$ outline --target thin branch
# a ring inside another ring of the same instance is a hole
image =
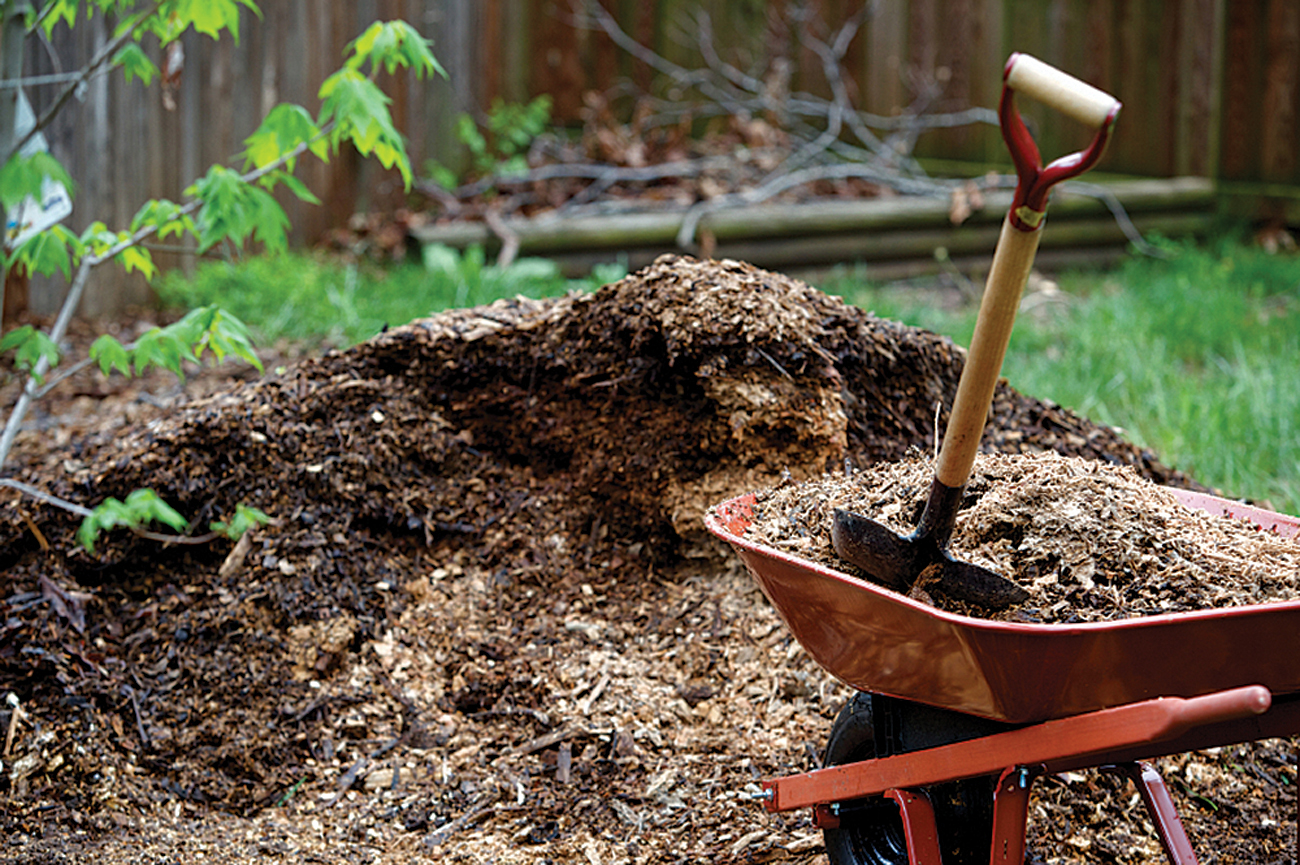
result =
[[[805,21],[800,29],[805,43],[817,54],[821,62],[824,75],[832,89],[833,100],[830,104],[829,113],[837,139],[840,126],[846,121],[850,128],[867,149],[881,159],[890,155],[885,146],[869,129],[851,103],[842,70],[843,58],[865,19],[867,11],[865,7],[841,26],[832,43],[828,44],[812,35]]]
[[[132,530],[136,535],[142,538],[168,544],[200,545],[209,543],[214,540],[226,536],[222,533],[214,531],[198,536],[160,533],[137,528]]]
[[[83,256],[56,320],[48,333],[49,339],[56,344],[61,341],[82,298],[90,270],[156,234],[162,226],[147,224],[101,253],[88,253]],[[43,354],[29,373],[23,390],[11,411],[0,439],[0,470],[4,466],[23,419],[38,394],[38,382],[50,368],[50,361]],[[307,152],[316,143],[329,135],[335,126],[332,120],[325,125],[313,139],[303,142],[274,161],[240,176],[244,182],[253,183]],[[178,209],[178,216],[189,216],[203,205],[202,199],[196,197]]]
[[[729,101],[729,95],[715,85],[706,70],[689,70],[670,61],[638,42],[621,29],[616,21],[598,0],[571,0],[575,14],[575,25],[587,29],[599,29],[621,48],[637,59],[682,85],[698,87],[702,93],[723,102]]]
[[[1126,238],[1132,243],[1139,252],[1150,257],[1161,258],[1169,258],[1169,253],[1146,241],[1140,231],[1132,221],[1122,203],[1113,191],[1104,186],[1084,181],[1067,181],[1060,186],[1062,190],[1095,198],[1103,202],[1107,207]]]
[[[662,179],[696,176],[705,171],[733,167],[735,162],[734,158],[718,156],[691,160],[682,160],[641,167],[626,167],[589,163],[563,163],[531,167],[528,172],[489,176],[456,189],[452,194],[457,199],[473,198],[497,186],[508,184],[523,184],[556,179],[592,179],[608,184],[631,182],[651,182]],[[436,183],[418,181],[416,189],[427,194],[433,193]],[[437,187],[444,195],[449,194]]]
[[[53,3],[45,3],[37,14],[32,26],[32,31],[40,30],[45,18],[52,12],[57,4]]]
[[[675,241],[682,249],[692,246],[700,220],[710,212],[760,203],[792,188],[816,181],[854,178],[865,179],[905,194],[933,197],[946,196],[960,182],[951,180],[909,178],[868,165],[856,163],[841,163],[811,167],[775,177],[759,187],[720,197],[696,205],[687,211]]]
[[[9,478],[0,478],[0,485],[14,489],[23,494],[73,513],[84,518],[92,515],[92,510],[81,505],[58,497],[25,483]]]
[[[47,378],[42,386],[35,392],[35,399],[41,399],[54,389],[59,384],[94,363],[93,358],[87,357],[65,368],[61,368],[53,375]]]
[[[497,266],[503,268],[509,267],[514,261],[519,249],[520,243],[518,235],[505,224],[501,218],[499,210],[489,208],[485,214],[485,221],[490,230],[501,240],[502,244],[497,261]]]
[[[123,44],[134,37],[136,29],[162,6],[161,0],[155,0],[139,14],[134,22],[125,27],[96,54],[81,71],[79,75],[65,86],[45,112],[37,118],[32,128],[6,152],[0,164],[6,164],[27,142],[48,125],[68,101],[82,86],[96,75],[101,66],[110,61]]]
[[[706,10],[701,9],[696,16],[698,37],[697,44],[702,57],[708,67],[721,75],[742,90],[752,93],[761,93],[765,87],[763,81],[746,74],[720,59],[714,43],[711,18]]]
[[[694,73],[668,60],[652,50],[647,48],[626,33],[598,0],[573,0],[576,23],[585,29],[593,29],[593,23],[627,53],[654,69],[682,83],[702,82],[707,79],[698,71]]]
[[[31,485],[9,478],[0,478],[0,486],[11,488],[27,496],[67,511],[83,518],[93,515],[93,510],[71,501],[61,498]],[[161,533],[137,527],[132,529],[133,533],[142,538],[168,544],[202,545],[225,536],[222,532],[213,531],[197,536]]]

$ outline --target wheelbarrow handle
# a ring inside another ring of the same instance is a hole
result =
[[[1092,129],[1099,129],[1113,121],[1121,104],[1112,96],[1030,55],[1015,52],[1011,56],[1004,70],[1004,81],[1011,89],[1036,100],[1067,115]]]

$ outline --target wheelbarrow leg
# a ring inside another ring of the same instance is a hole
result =
[[[1037,773],[1027,767],[1013,766],[1002,772],[994,792],[993,830],[990,860],[991,865],[1022,865],[1025,859],[1027,814],[1030,792]]]
[[[909,865],[942,865],[942,856],[933,806],[923,790],[889,789],[884,795],[897,803],[903,823]]]
[[[1144,762],[1130,762],[1114,767],[1133,781],[1152,819],[1162,846],[1171,865],[1197,865],[1198,860],[1179,817],[1171,796],[1159,773],[1151,764]]]

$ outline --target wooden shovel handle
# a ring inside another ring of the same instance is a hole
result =
[[[1000,107],[1003,131],[1017,168],[1019,181],[1011,212],[1002,227],[976,325],[936,467],[935,481],[951,489],[963,487],[969,478],[986,421],[1025,282],[1031,270],[1039,241],[1048,190],[1056,183],[1090,168],[1100,157],[1121,105],[1115,98],[1031,56],[1018,53],[1011,56],[1004,70],[1004,90]],[[1036,147],[1015,109],[1011,93],[1021,92],[1098,130],[1089,150],[1054,161],[1044,170]]]
[[[1099,129],[1108,122],[1113,122],[1121,104],[1112,96],[1030,55],[1016,52],[1009,60],[1004,73],[1005,85],[1016,92],[1032,98],[1067,115],[1093,129]]]
[[[1009,215],[1003,224],[982,300],[977,322],[936,466],[936,478],[946,486],[956,488],[964,486],[970,475],[983,431],[1024,286],[1031,270],[1042,232],[1017,230]]]

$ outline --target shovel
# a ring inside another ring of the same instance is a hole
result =
[[[837,555],[860,568],[876,582],[904,593],[924,574],[924,585],[950,597],[995,611],[1028,599],[1028,593],[1010,580],[986,568],[952,558],[947,549],[965,487],[971,473],[1023,289],[1039,244],[1050,188],[1091,168],[1101,157],[1121,106],[1113,97],[1031,56],[1015,53],[1007,61],[999,110],[1001,130],[1016,169],[1018,181],[1011,207],[1002,227],[971,343],[937,461],[931,488],[917,527],[906,537],[867,517],[838,508],[833,515],[832,542]],[[1057,159],[1044,168],[1037,147],[1015,107],[1015,94],[1019,91],[1097,130],[1087,149]]]

